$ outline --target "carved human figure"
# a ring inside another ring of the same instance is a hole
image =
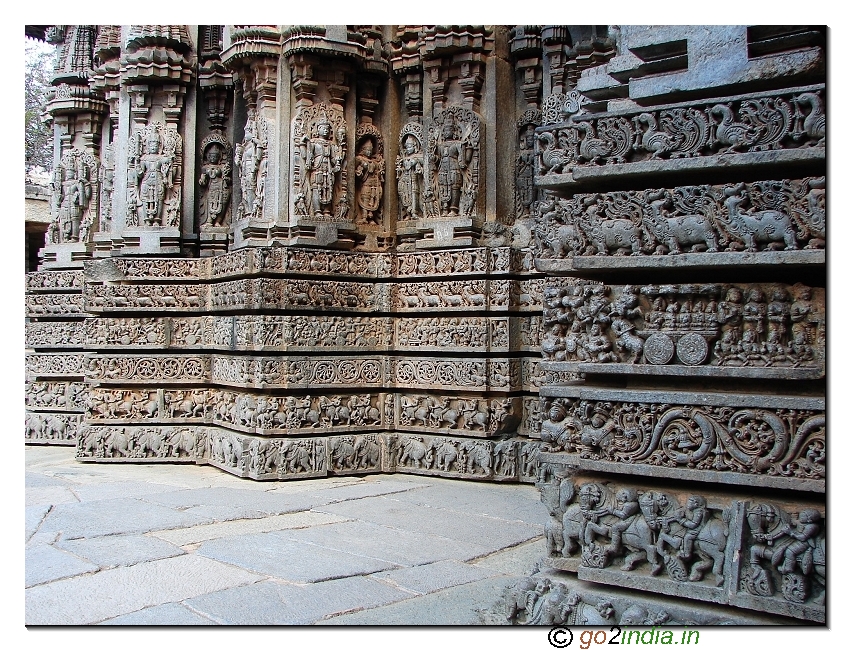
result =
[[[138,180],[137,195],[141,205],[146,225],[162,225],[163,200],[167,188],[173,187],[173,156],[163,153],[162,139],[156,130],[152,130],[145,143],[145,153],[141,157],[135,171]]]
[[[372,138],[365,138],[355,158],[355,176],[358,184],[357,195],[357,204],[358,208],[357,223],[378,223],[377,213],[380,209],[383,190],[384,174],[384,158],[375,152],[375,146]]]
[[[222,160],[222,147],[216,143],[212,143],[206,150],[199,180],[199,184],[205,189],[202,195],[200,206],[201,225],[216,226],[223,226],[231,189],[230,166],[227,161]]]
[[[792,518],[790,522],[777,527],[771,532],[753,531],[753,538],[760,543],[752,546],[750,550],[750,565],[759,565],[759,560],[763,558],[769,559],[774,567],[783,575],[796,571],[798,559],[806,552],[814,549],[815,543],[815,538],[820,531],[821,513],[814,509],[805,509],[800,511],[796,519]]]
[[[112,198],[114,190],[114,176],[115,170],[113,149],[112,145],[107,145],[104,149],[104,154],[103,163],[99,169],[98,178],[100,185],[100,232],[108,232],[111,230],[112,212]]]
[[[255,113],[251,110],[244,128],[244,140],[236,146],[234,161],[239,170],[239,174],[241,193],[241,201],[238,210],[240,216],[247,216],[256,214],[256,210],[258,194],[258,182],[262,183],[264,179],[260,180],[261,166],[265,159],[263,145],[258,136]]]
[[[535,137],[534,130],[536,126],[532,123],[524,126],[520,133],[519,144],[519,152],[516,159],[515,181],[516,201],[516,218],[528,217],[531,212],[531,207],[536,197],[536,189],[534,185],[534,164],[535,158],[534,145]]]
[[[84,212],[91,197],[91,187],[86,178],[84,165],[74,165],[70,160],[69,163],[58,167],[54,172],[54,177],[52,197],[55,219],[58,224],[59,242],[75,242],[80,240],[80,227]]]
[[[693,495],[688,498],[685,510],[677,509],[669,516],[661,518],[661,531],[658,536],[657,547],[659,553],[663,554],[665,544],[675,549],[679,549],[680,544],[678,539],[671,533],[670,524],[676,521],[685,531],[681,539],[681,548],[678,556],[683,560],[688,560],[692,554],[694,541],[707,521],[708,515],[705,498],[699,495]]]
[[[421,152],[420,144],[415,136],[408,134],[402,142],[403,154],[397,159],[396,168],[398,180],[397,184],[400,206],[400,220],[415,219],[423,216],[424,166],[424,157]]]
[[[640,512],[640,507],[638,502],[636,489],[630,488],[623,488],[618,491],[615,497],[616,507],[599,509],[595,513],[597,517],[609,514],[614,516],[619,520],[610,524],[604,524],[596,523],[595,518],[588,521],[585,530],[585,543],[590,544],[594,542],[594,534],[610,536],[610,543],[607,550],[609,555],[618,553],[621,549],[621,542],[622,534],[632,523]]]
[[[337,176],[341,170],[345,152],[344,147],[333,143],[331,123],[324,117],[316,124],[316,136],[312,138],[304,136],[303,143],[303,156],[309,181],[309,197],[307,204],[311,215],[332,216],[333,198],[333,191]]]
[[[457,216],[459,209],[463,185],[463,174],[472,158],[473,149],[459,137],[453,114],[447,112],[438,138],[435,143],[435,148],[431,155],[432,164],[436,166],[438,194],[442,216]]]

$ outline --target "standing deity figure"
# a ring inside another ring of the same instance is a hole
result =
[[[372,138],[368,137],[363,140],[355,159],[355,176],[358,182],[357,204],[358,208],[357,223],[379,223],[377,214],[380,209],[383,190],[384,174],[384,161],[380,153],[375,152],[375,148]]]
[[[109,144],[104,147],[104,151],[103,162],[100,168],[98,178],[100,182],[100,207],[101,211],[100,220],[100,232],[109,232],[111,229],[112,213],[112,198],[114,190],[114,174],[115,170],[113,145]]]
[[[163,153],[163,145],[161,137],[156,130],[152,130],[145,143],[145,152],[141,157],[135,171],[138,180],[137,195],[141,205],[146,225],[162,225],[162,211],[166,188],[173,187],[173,157]]]
[[[423,201],[425,165],[424,157],[421,152],[420,142],[412,133],[403,137],[402,145],[403,153],[397,160],[396,165],[398,192],[400,207],[400,220],[415,219],[424,216],[422,200]]]
[[[310,215],[332,217],[333,193],[336,177],[340,173],[345,155],[344,147],[333,143],[332,136],[332,124],[324,117],[316,124],[316,135],[311,138],[304,136],[302,145],[305,168],[308,173],[309,191],[309,203]]]
[[[235,155],[235,163],[239,170],[239,175],[241,191],[241,201],[237,210],[239,218],[247,216],[258,216],[261,208],[258,198],[264,184],[263,176],[265,167],[265,145],[259,137],[255,113],[250,111],[244,130],[244,140],[236,146]]]
[[[535,154],[534,150],[535,134],[535,123],[529,123],[524,125],[520,134],[519,145],[519,153],[517,154],[515,175],[516,181],[516,218],[525,217],[531,215],[531,207],[536,198],[536,189],[534,185],[534,166]]]
[[[435,142],[434,149],[431,153],[431,161],[437,170],[437,186],[441,212],[441,216],[458,216],[464,180],[464,172],[472,159],[473,149],[461,137],[456,126],[453,114],[447,113],[438,137]]]
[[[199,206],[201,225],[212,226],[224,226],[231,189],[231,169],[229,161],[224,159],[222,146],[217,143],[211,143],[206,149],[199,179],[200,186],[205,189]]]
[[[80,226],[91,195],[91,187],[86,176],[86,170],[83,164],[75,165],[70,161],[57,167],[54,171],[52,194],[52,206],[58,226],[58,237],[60,242],[77,242],[80,238]]]

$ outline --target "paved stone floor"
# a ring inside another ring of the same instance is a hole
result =
[[[26,586],[25,615],[26,625],[312,625],[472,625],[480,622],[476,610],[493,604],[505,586],[530,572],[545,550],[542,534],[546,515],[534,486],[489,484],[405,475],[381,475],[267,483],[236,478],[213,468],[190,465],[81,464],[75,461],[73,448],[26,447]]]

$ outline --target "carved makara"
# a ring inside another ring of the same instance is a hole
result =
[[[97,161],[87,152],[75,148],[67,151],[53,170],[51,186],[51,212],[52,220],[47,230],[46,244],[87,242],[98,215],[99,185],[99,166]]]
[[[348,147],[345,120],[341,110],[325,104],[316,104],[299,110],[292,123],[293,143],[293,168],[291,206],[294,215],[322,221],[345,221],[351,206],[346,191],[344,166]]]
[[[158,122],[154,122],[147,126],[136,130],[130,136],[128,159],[127,226],[158,226],[174,228],[180,226],[182,194],[182,138],[175,127]]]

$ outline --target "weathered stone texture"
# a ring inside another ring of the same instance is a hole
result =
[[[536,625],[824,621],[826,416],[826,101],[824,28],[807,26],[56,26],[49,37],[61,46],[48,109],[54,124],[58,150],[51,188],[51,221],[38,270],[26,279],[26,442],[75,445],[82,462],[199,462],[257,481],[396,471],[483,481],[537,482],[547,510],[548,565],[601,587],[577,590],[551,571],[507,590],[501,621]],[[448,565],[430,575],[397,574],[398,582],[422,590],[465,580]]]

